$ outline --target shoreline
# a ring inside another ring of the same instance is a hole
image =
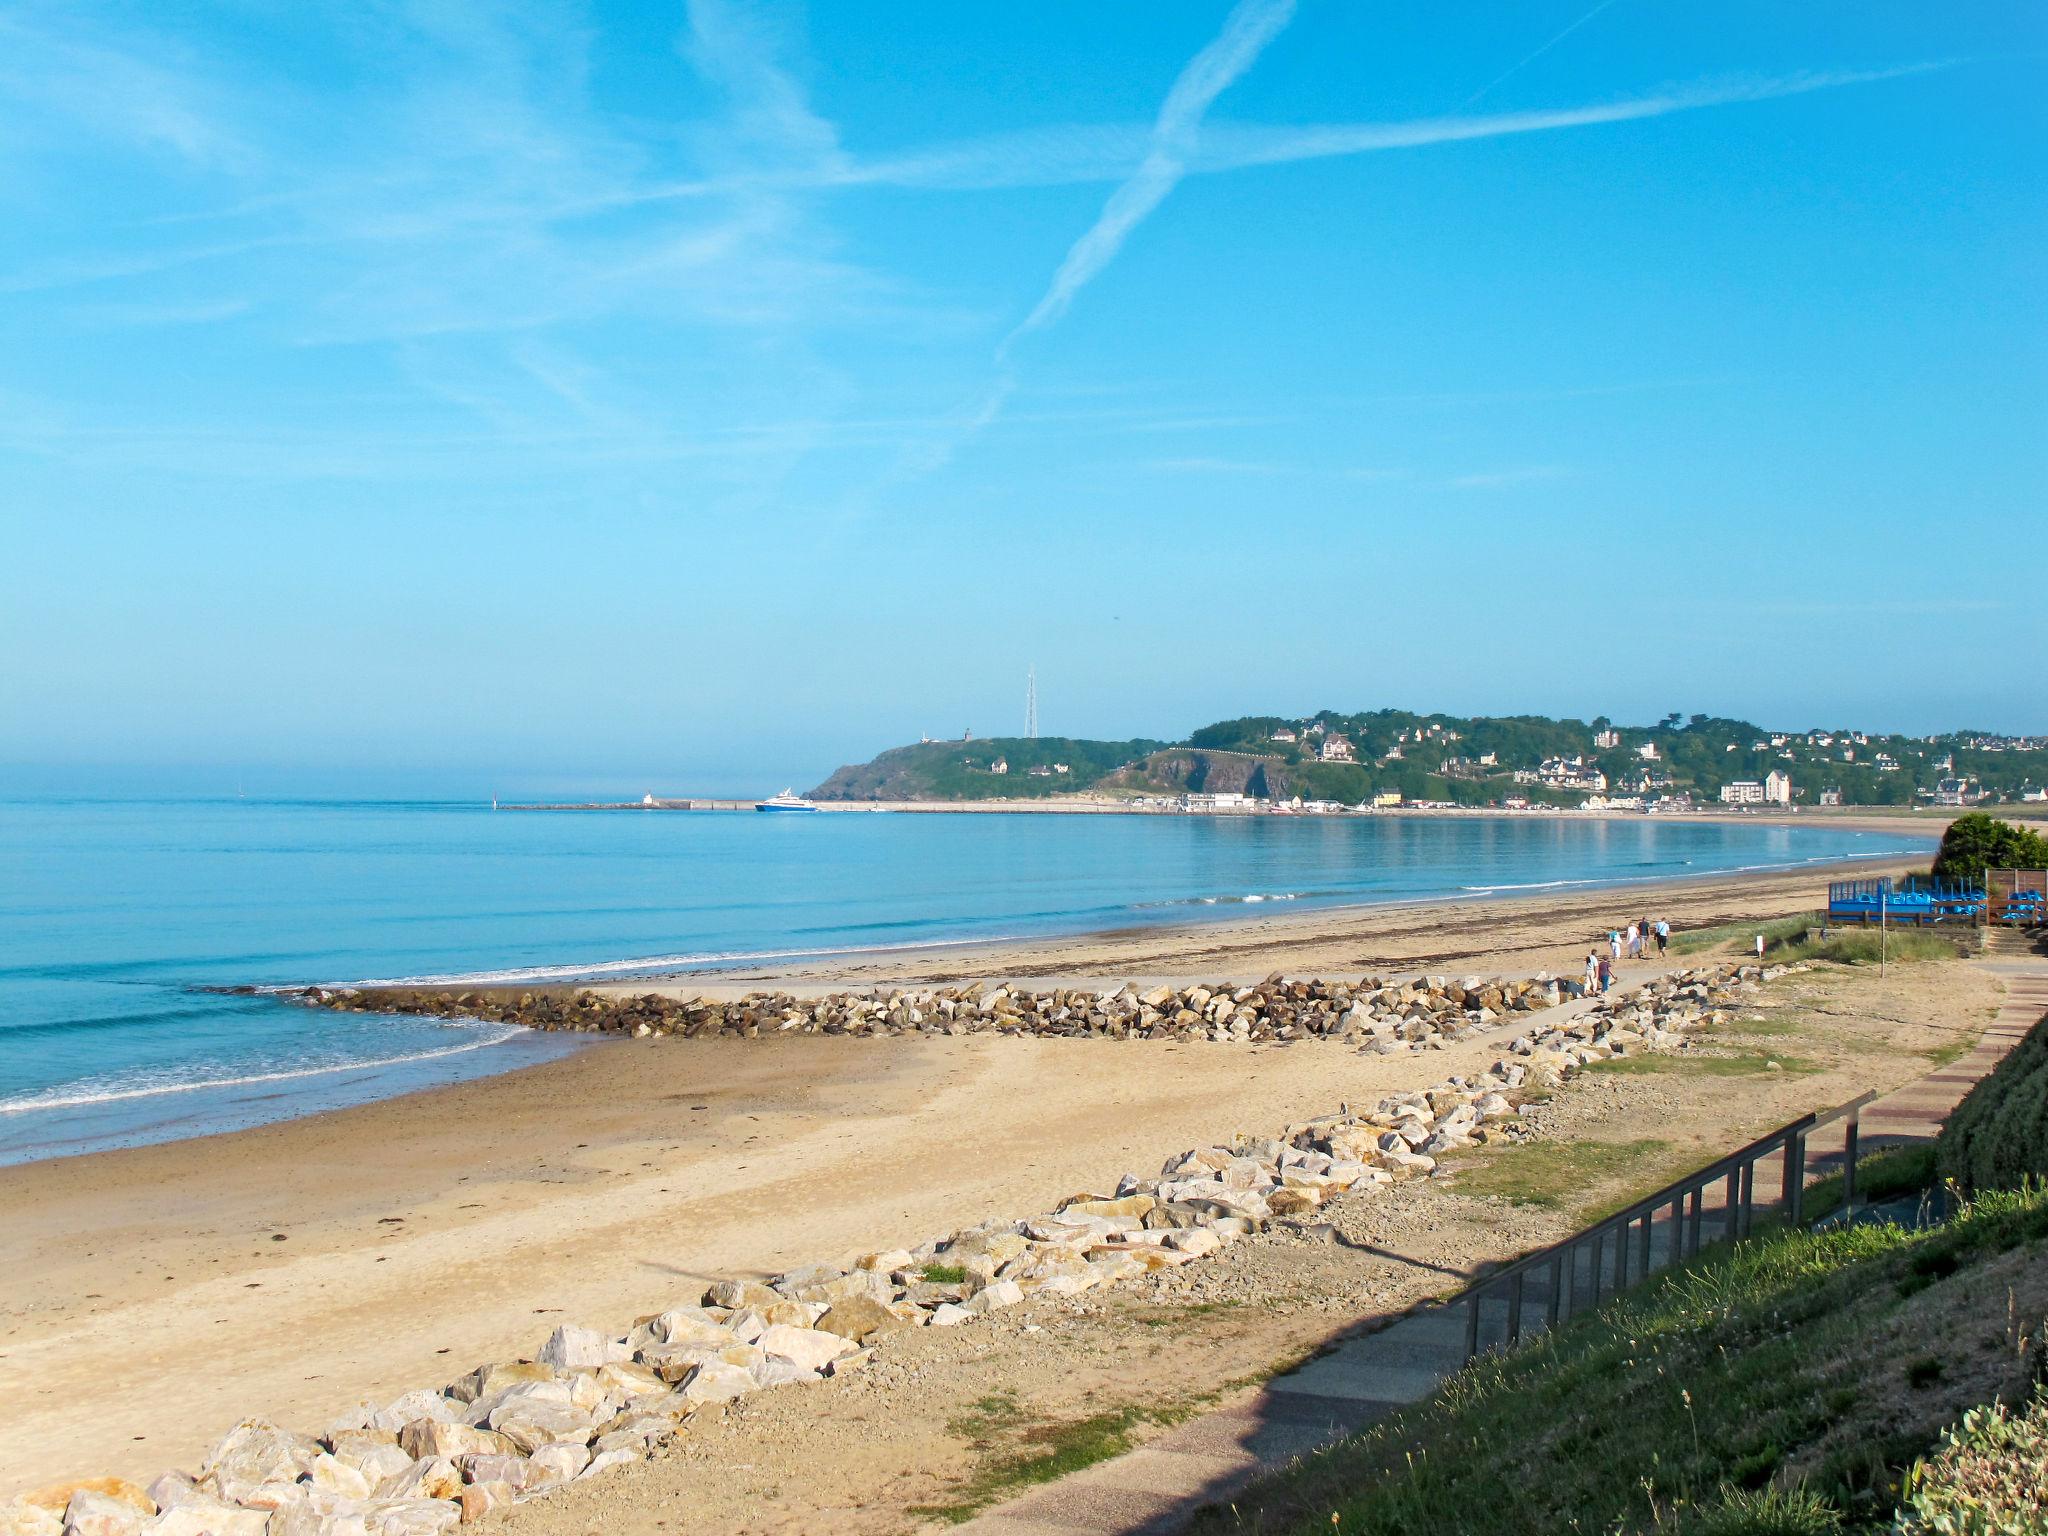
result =
[[[1286,1123],[1485,1066],[1502,1042],[1484,1037],[1417,1054],[1371,1055],[1325,1041],[1259,1044],[999,1036],[874,1038],[764,1035],[760,1038],[620,1039],[537,1066],[245,1130],[20,1165],[0,1172],[0,1349],[19,1385],[17,1431],[0,1450],[0,1487],[74,1473],[144,1472],[193,1461],[215,1434],[252,1411],[286,1423],[325,1422],[360,1394],[387,1396],[521,1351],[556,1321],[628,1318],[700,1281],[764,1275],[866,1245],[910,1245],[942,1230],[1045,1203],[1227,1132]],[[974,958],[1061,963],[1071,977],[1126,965],[1197,965],[1198,974],[1456,970],[1521,976],[1582,961],[1589,920],[1623,910],[1614,890],[1537,893],[1431,908],[1366,908],[1126,936]],[[1825,871],[1797,870],[1658,883],[1653,908],[1679,931],[1802,910],[1817,903]],[[106,1387],[147,1357],[157,1387],[110,1414]],[[1659,968],[1623,963],[1622,986]],[[1712,955],[1674,953],[1667,964],[1707,964]]]
[[[1573,976],[1583,963],[1583,947],[1645,904],[1662,912],[1700,909],[1716,922],[1772,918],[1823,902],[1826,881],[1846,872],[1905,866],[1906,855],[1890,853],[1801,865],[1570,883],[1519,891],[1480,890],[1469,893],[1309,906],[1267,901],[1219,914],[1073,931],[953,939],[834,952],[777,954],[758,963],[648,971],[616,976],[578,972],[487,980],[482,976],[392,983],[412,991],[516,991],[695,997],[722,1002],[774,990],[807,999],[843,991],[1007,981],[1028,985],[1189,985],[1207,981],[1254,983],[1273,971],[1407,974],[1483,955],[1500,970],[1544,969]],[[232,1138],[278,1126],[315,1122],[358,1109],[463,1092],[508,1076],[543,1075],[566,1064],[594,1035],[543,1032],[515,1025],[516,1033],[471,1051],[481,1057],[548,1048],[547,1058],[451,1079],[428,1074],[407,1085],[402,1067],[334,1068],[307,1081],[342,1084],[356,1075],[385,1077],[389,1090],[252,1120],[238,1098],[214,1112],[232,1123],[183,1129],[172,1115],[145,1131],[41,1156],[9,1157],[0,1171]],[[1517,943],[1517,936],[1562,922],[1587,923],[1569,952],[1552,938]],[[222,1083],[167,1094],[167,1106],[236,1086]],[[1446,930],[1472,932],[1481,942],[1444,949],[1438,936]]]

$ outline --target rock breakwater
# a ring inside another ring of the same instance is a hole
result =
[[[1520,1137],[1519,1105],[1590,1063],[1629,1053],[1682,1048],[1691,1032],[1718,1022],[1776,972],[1725,966],[1682,971],[1600,999],[1573,1016],[1527,1019],[1486,1070],[1284,1128],[1276,1135],[1190,1149],[1168,1158],[1156,1176],[1125,1175],[1100,1189],[1074,1192],[1037,1215],[969,1227],[908,1249],[881,1249],[792,1270],[767,1281],[729,1279],[617,1332],[562,1325],[528,1359],[484,1364],[441,1387],[412,1390],[386,1403],[361,1402],[314,1435],[251,1418],[230,1429],[195,1473],[167,1472],[145,1488],[114,1477],[48,1486],[0,1508],[0,1536],[429,1536],[647,1456],[687,1433],[690,1419],[758,1390],[856,1371],[898,1331],[960,1326],[1034,1299],[1067,1297],[1200,1261],[1275,1223],[1309,1224],[1330,1199],[1436,1173],[1442,1155],[1502,1136]],[[1425,989],[1406,995],[1391,1033],[1362,1035],[1415,1048],[1402,1030],[1432,1011],[1419,997],[1454,995]],[[1331,995],[1350,993],[1341,1017],[1360,1005],[1359,988],[1303,984]],[[1493,1021],[1504,1029],[1516,1012],[1505,989]],[[1201,1018],[1192,989],[1172,999]],[[605,1016],[634,1017],[631,998]],[[1232,995],[1226,1032],[1245,1003]],[[1450,1011],[1472,1028],[1461,1000]]]
[[[471,1018],[550,1031],[650,1036],[754,1038],[785,1033],[869,1036],[1000,1034],[1131,1039],[1203,1039],[1221,1042],[1282,1042],[1300,1039],[1339,1039],[1390,1052],[1438,1044],[1563,1001],[1569,986],[1547,976],[1517,979],[1424,977],[1400,982],[1368,976],[1357,982],[1287,979],[1275,973],[1256,985],[1040,990],[1005,984],[835,993],[818,999],[763,991],[733,1001],[648,994],[626,996],[583,990],[454,990],[442,988],[310,988],[290,995],[303,1004],[337,1011],[402,1013]]]

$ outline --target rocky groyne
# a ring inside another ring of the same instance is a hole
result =
[[[145,1488],[115,1477],[50,1486],[0,1508],[0,1536],[427,1536],[647,1456],[687,1432],[690,1419],[753,1392],[856,1370],[899,1331],[960,1326],[1034,1299],[1068,1297],[1199,1261],[1274,1223],[1310,1223],[1330,1199],[1435,1173],[1442,1155],[1519,1130],[1519,1106],[1594,1060],[1685,1046],[1688,1033],[1717,1022],[1773,972],[1723,966],[1678,972],[1548,1022],[1509,1000],[1546,995],[1543,985],[1497,990],[1500,1008],[1465,988],[1394,989],[1270,981],[1257,990],[1256,1018],[1287,1016],[1273,1030],[1300,1026],[1303,1004],[1351,1021],[1320,1030],[1410,1050],[1491,1011],[1494,1027],[1518,1029],[1486,1069],[1282,1129],[1276,1135],[1190,1149],[1168,1158],[1156,1176],[1125,1175],[1097,1190],[1076,1192],[1039,1214],[966,1228],[911,1248],[877,1250],[793,1270],[765,1282],[729,1279],[618,1332],[559,1326],[530,1358],[484,1364],[446,1384],[354,1406],[316,1434],[253,1419],[233,1427],[195,1472],[167,1472]],[[1154,1004],[1134,995],[1119,1009],[1202,1021],[1176,1029],[1232,1038],[1252,998],[1228,994],[1228,1012],[1195,1003],[1200,987]],[[1017,992],[969,990],[975,1018],[1027,1017]],[[654,1030],[639,998],[605,1005],[606,1029]],[[1032,1005],[1051,1033],[1095,1033],[1091,1028],[1044,1014],[1052,993]],[[760,1029],[765,1003],[728,1017],[716,1031]],[[838,1000],[795,1007],[799,1020],[843,1019]],[[918,1007],[892,995],[904,1014],[890,1029],[919,1030]],[[353,1006],[368,993],[324,998],[329,1006]],[[1375,1031],[1383,1007],[1399,1022]]]
[[[1426,1048],[1561,1002],[1570,988],[1548,976],[1503,980],[1426,977],[1399,982],[1369,976],[1357,982],[1288,979],[1276,974],[1255,985],[1037,990],[1006,984],[846,992],[806,1000],[783,992],[760,992],[735,1000],[557,990],[409,988],[310,988],[290,995],[309,1006],[348,1012],[390,1012],[473,1018],[537,1029],[649,1037],[745,1037],[791,1033],[866,1036],[1001,1034],[1015,1035],[1264,1042],[1333,1038],[1387,1052]]]

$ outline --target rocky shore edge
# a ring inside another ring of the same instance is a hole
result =
[[[439,1389],[415,1389],[384,1405],[363,1401],[315,1436],[251,1418],[230,1429],[195,1474],[168,1471],[145,1488],[117,1477],[53,1484],[0,1507],[0,1536],[429,1536],[647,1456],[687,1433],[689,1419],[754,1391],[858,1370],[898,1330],[962,1325],[1035,1297],[1067,1296],[1196,1261],[1274,1222],[1308,1224],[1329,1197],[1434,1174],[1440,1154],[1497,1138],[1524,1139],[1519,1107],[1591,1062],[1636,1052],[1683,1048],[1691,1031],[1728,1021],[1729,1011],[1781,970],[1724,965],[1680,971],[1602,998],[1569,1020],[1528,1028],[1483,1072],[1287,1127],[1277,1136],[1189,1150],[1169,1159],[1155,1178],[1126,1174],[1107,1192],[1079,1192],[1038,1216],[970,1227],[912,1249],[882,1250],[792,1270],[765,1283],[729,1279],[618,1334],[559,1326],[531,1358],[483,1365]],[[1345,1019],[1320,1031],[1415,1050],[1427,1029],[1472,1031],[1464,984],[1403,989],[1274,980],[1255,988],[1254,1018],[1286,1016],[1269,1039],[1311,1017]],[[1129,1010],[1204,1021],[1171,1028],[1230,1039],[1250,999],[1228,994],[1228,1015],[1194,1004],[1198,988],[1173,994],[1174,1012],[1132,995]],[[1074,1026],[1073,997],[1047,1014],[1035,996],[1009,1016],[1046,1018],[1048,1033],[1095,1033],[1090,1006]],[[655,1029],[640,998],[597,1010],[632,1034]],[[1491,986],[1500,998],[1556,996],[1556,984],[1541,979]],[[887,1029],[918,1031],[922,1006],[894,995],[903,1017]],[[974,1020],[1004,1016],[997,994],[975,994]],[[788,1009],[824,1030],[850,1013]],[[1481,986],[1478,1005],[1498,1028],[1514,1008],[1493,1008]],[[760,1028],[766,1005],[742,1011],[739,1032]]]

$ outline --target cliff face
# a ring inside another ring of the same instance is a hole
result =
[[[919,800],[931,795],[933,765],[921,760],[931,754],[915,746],[887,750],[867,763],[842,766],[809,793],[811,799],[840,801],[885,800]]]
[[[1105,783],[1121,788],[1146,789],[1163,793],[1239,793],[1282,800],[1293,793],[1285,766],[1278,759],[1241,753],[1190,748],[1176,748],[1156,753],[1142,763],[1112,775]]]

